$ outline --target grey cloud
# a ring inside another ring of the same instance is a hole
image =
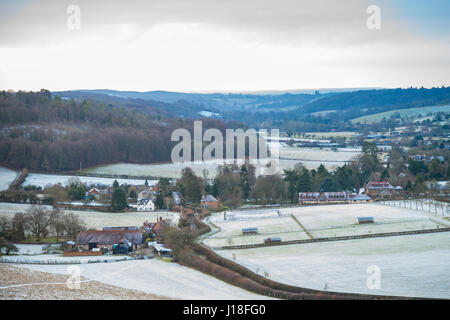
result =
[[[384,42],[397,41],[406,41],[410,36],[392,21],[384,20],[382,30],[374,32],[366,28],[366,9],[371,2],[364,0],[244,0],[165,0],[133,1],[105,0],[96,1],[88,0],[75,1],[47,0],[37,0],[25,4],[16,11],[8,10],[0,14],[0,46],[43,46],[62,43],[74,37],[81,37],[94,34],[103,39],[108,39],[108,34],[114,33],[114,27],[123,24],[136,26],[136,32],[144,32],[154,26],[164,23],[201,23],[207,28],[215,28],[229,30],[237,36],[244,37],[251,41],[264,41],[294,45],[308,44],[347,45],[378,41]],[[67,16],[66,9],[71,4],[78,4],[81,9],[82,30],[75,35],[68,36],[66,25]]]

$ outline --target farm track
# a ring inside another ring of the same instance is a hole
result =
[[[292,214],[291,216],[296,222],[304,231],[311,239],[315,239],[314,238],[303,225],[295,216],[295,215]]]

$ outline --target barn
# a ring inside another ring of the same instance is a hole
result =
[[[136,249],[140,248],[144,245],[141,231],[131,230],[111,229],[113,230],[90,230],[81,232],[77,235],[76,244],[79,249],[90,250],[103,247],[106,248],[113,248],[115,245],[124,244],[132,248]]]

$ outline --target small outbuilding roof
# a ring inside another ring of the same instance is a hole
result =
[[[348,199],[352,201],[368,201],[372,200],[368,195],[364,194],[358,194],[354,195],[349,195]]]
[[[217,200],[214,196],[210,195],[205,195],[207,196],[203,197],[202,201],[207,202],[217,202]]]

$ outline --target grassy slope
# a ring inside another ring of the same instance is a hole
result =
[[[445,105],[443,106],[433,106],[423,107],[404,109],[399,109],[370,115],[361,117],[351,120],[352,123],[364,123],[364,122],[368,123],[377,122],[383,120],[383,118],[389,119],[393,114],[399,113],[402,118],[406,116],[415,116],[420,115],[424,116],[428,113],[446,112],[450,112],[450,105]]]

